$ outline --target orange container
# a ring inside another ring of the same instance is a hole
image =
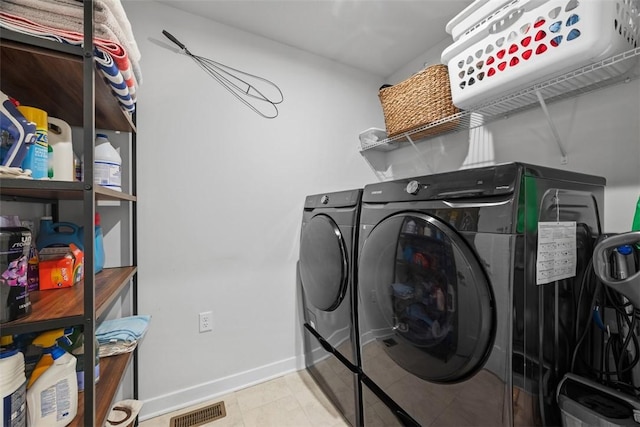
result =
[[[39,274],[39,290],[56,289],[70,287],[84,278],[83,270],[84,258],[83,251],[78,248],[75,244],[71,243],[68,247],[46,248],[40,253]]]

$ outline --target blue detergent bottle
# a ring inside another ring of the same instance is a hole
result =
[[[84,251],[84,227],[80,227],[73,223],[69,222],[60,222],[54,223],[51,216],[41,217],[39,233],[36,242],[38,250],[48,247],[63,246],[68,246],[71,242]],[[94,272],[98,273],[104,268],[105,256],[102,229],[100,225],[100,217],[97,212],[94,219],[95,221],[94,234],[95,232],[94,243]]]
[[[20,167],[22,164],[31,146],[36,143],[36,127],[34,123],[28,121],[17,108],[18,102],[0,91],[0,128],[1,132],[0,151],[0,165],[8,167]]]
[[[100,223],[100,215],[96,211],[94,221],[95,228],[94,229],[95,234],[94,269],[96,273],[100,272],[104,267],[105,261],[104,242],[102,229]]]
[[[39,234],[36,240],[36,245],[38,250],[48,247],[53,247],[68,246],[71,242],[83,250],[84,247],[83,240],[81,234],[80,227],[73,223],[69,222],[60,222],[54,223],[51,216],[43,216],[40,220]]]
[[[102,229],[100,224],[101,222],[100,216],[98,212],[96,212],[94,218],[94,272],[96,273],[100,272],[104,268],[105,260],[104,241]],[[81,249],[84,244],[84,227],[79,227],[79,237],[82,244]]]

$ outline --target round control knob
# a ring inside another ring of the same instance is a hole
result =
[[[325,205],[329,202],[329,196],[327,195],[323,195],[321,199],[321,203]]]
[[[413,180],[409,182],[406,187],[406,192],[410,194],[415,195],[419,192],[419,182],[415,180]]]

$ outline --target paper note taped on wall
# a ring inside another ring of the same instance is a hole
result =
[[[537,275],[536,284],[540,285],[576,276],[577,251],[576,242],[576,222],[568,221],[570,222],[539,222],[538,227],[538,242],[536,271]]]

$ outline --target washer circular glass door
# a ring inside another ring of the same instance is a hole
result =
[[[304,291],[308,299],[313,306],[324,311],[333,311],[339,306],[346,293],[348,285],[348,262],[346,246],[341,232],[337,224],[328,215],[320,214],[311,218],[304,227],[302,232],[299,263],[301,280]]]
[[[363,315],[374,337],[382,342],[384,349],[395,362],[406,370],[425,380],[442,383],[459,382],[475,374],[484,364],[492,347],[495,334],[495,308],[490,285],[476,255],[465,239],[447,224],[435,217],[426,214],[410,212],[396,214],[385,219],[375,226],[367,237],[360,254],[358,284]]]

